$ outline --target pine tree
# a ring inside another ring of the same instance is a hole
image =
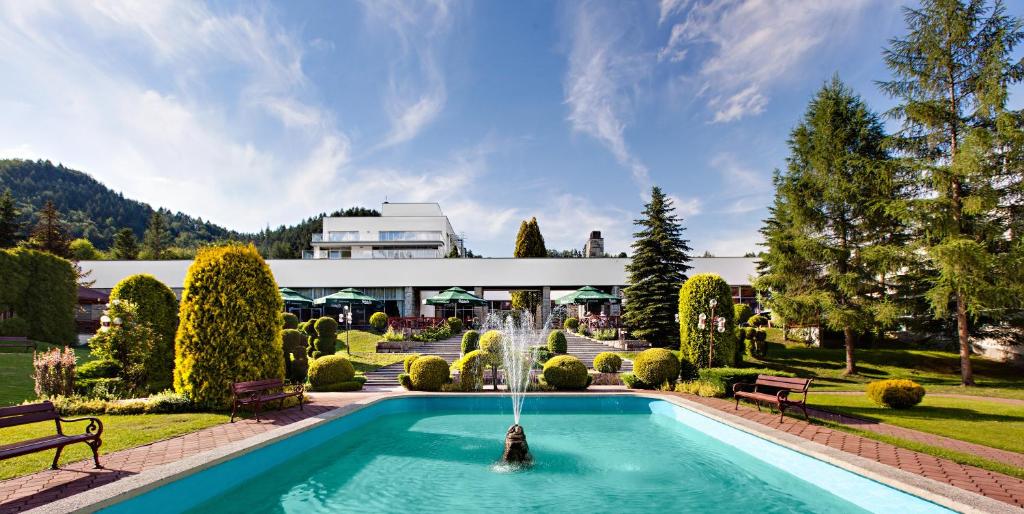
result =
[[[70,257],[70,245],[71,239],[65,224],[61,219],[59,212],[51,201],[47,201],[39,215],[39,220],[33,230],[29,242],[31,248],[50,253],[65,258]]]
[[[678,309],[678,295],[681,285],[686,279],[687,264],[690,260],[688,241],[682,238],[683,227],[670,198],[665,195],[659,187],[653,187],[650,201],[645,206],[642,218],[634,221],[641,229],[634,234],[633,257],[626,269],[629,274],[629,285],[625,290],[625,311],[622,318],[631,335],[659,346],[679,347],[679,327],[675,320]]]
[[[925,257],[923,264],[935,270],[927,296],[935,317],[944,317],[952,310],[956,320],[963,385],[974,385],[970,358],[969,317],[1019,304],[1019,232],[1012,232],[1012,206],[1020,203],[1020,113],[1006,111],[1007,87],[1024,77],[1024,63],[1010,61],[1013,49],[1024,37],[1021,20],[1007,15],[1002,1],[923,0],[919,8],[904,10],[909,33],[903,39],[893,39],[884,57],[895,78],[882,84],[883,89],[902,103],[891,112],[904,123],[898,142],[913,164],[921,191],[907,212],[920,231],[919,254]]]
[[[19,214],[14,203],[10,190],[8,188],[0,198],[0,248],[8,248],[13,247],[19,242],[20,238],[21,223],[18,220]]]
[[[138,258],[139,248],[134,232],[131,228],[122,228],[116,235],[111,249],[114,259],[121,260],[134,260]]]
[[[888,299],[885,279],[898,269],[900,246],[893,244],[892,234],[901,232],[899,221],[891,214],[893,204],[903,196],[897,167],[884,148],[885,135],[881,122],[853,92],[834,77],[811,101],[802,121],[793,131],[789,140],[790,153],[786,174],[776,176],[776,200],[772,210],[774,217],[764,231],[768,248],[765,260],[770,269],[759,285],[769,287],[780,311],[806,319],[815,311],[827,327],[843,332],[846,351],[846,374],[856,373],[854,350],[857,334],[865,334],[892,322],[894,309]]]
[[[517,235],[514,253],[515,258],[532,258],[547,257],[547,249],[537,221],[535,217],[528,221],[522,221]],[[537,291],[511,291],[511,307],[516,310],[525,310],[534,311],[541,301],[541,294]]]
[[[160,211],[155,211],[150,218],[148,226],[144,235],[143,250],[148,259],[161,260],[167,257],[171,239],[171,235],[165,218]]]

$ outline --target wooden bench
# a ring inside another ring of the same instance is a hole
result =
[[[13,348],[29,350],[33,351],[37,348],[36,343],[23,336],[0,336],[0,349]]]
[[[99,419],[92,417],[66,419],[59,416],[53,404],[48,401],[35,404],[0,408],[0,428],[11,427],[46,421],[55,421],[56,434],[0,446],[0,460],[56,448],[56,452],[50,468],[56,469],[62,451],[65,446],[76,443],[84,443],[92,449],[96,469],[101,467],[98,458],[98,450],[102,443],[101,438],[103,426]],[[63,432],[63,423],[82,422],[89,421],[83,434],[68,435]]]
[[[297,385],[294,391],[286,391],[284,381],[280,379],[267,379],[254,381],[232,383],[233,404],[231,418],[231,423],[235,419],[238,406],[255,405],[254,410],[255,420],[259,422],[259,414],[261,406],[266,402],[279,401],[278,409],[282,409],[284,400],[290,397],[298,397],[300,411],[303,407],[303,385]]]
[[[745,398],[754,402],[760,411],[761,403],[778,406],[780,413],[780,421],[784,420],[784,412],[787,407],[800,407],[805,415],[805,419],[809,419],[806,407],[807,395],[812,379],[783,377],[759,374],[754,384],[739,383],[733,386],[733,393],[736,400],[736,409],[738,409],[740,399]],[[789,400],[789,395],[794,392],[804,396],[799,400]]]

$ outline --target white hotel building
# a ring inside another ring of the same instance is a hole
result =
[[[492,308],[507,308],[511,290],[535,290],[541,292],[545,304],[586,284],[620,296],[627,283],[626,258],[445,258],[454,248],[460,255],[464,254],[462,242],[437,203],[404,204],[384,203],[380,217],[331,217],[323,219],[323,232],[312,237],[311,250],[304,252],[303,259],[267,260],[280,287],[288,287],[311,298],[323,297],[346,287],[357,288],[383,301],[389,316],[435,316],[435,307],[424,305],[423,300],[449,287],[458,286],[490,301]],[[121,279],[137,273],[152,274],[180,294],[186,273],[192,261],[82,261],[83,269],[92,272],[93,288],[108,291]],[[756,300],[750,282],[756,271],[756,259],[735,257],[693,258],[689,274],[712,272],[719,274],[732,286],[734,301],[754,304]],[[603,247],[600,240],[587,241],[587,248]],[[369,314],[356,312],[357,320]],[[617,314],[618,306],[612,306],[611,314]],[[590,235],[599,238],[599,232]]]

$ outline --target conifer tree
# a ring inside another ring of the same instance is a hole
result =
[[[515,258],[532,258],[547,257],[547,249],[537,221],[535,217],[528,221],[523,220],[517,235],[514,253]],[[512,308],[518,310],[522,309],[532,311],[541,303],[541,294],[537,291],[511,291],[511,298]]]
[[[676,215],[672,200],[665,195],[659,187],[653,187],[650,200],[646,205],[641,218],[633,222],[640,227],[638,232],[634,233],[633,256],[626,269],[629,275],[629,286],[624,289],[626,304],[622,319],[631,335],[659,346],[679,347],[679,327],[675,319],[678,310],[679,290],[686,277],[690,259],[688,241],[682,238],[683,227],[680,220]]]
[[[885,91],[901,102],[891,113],[904,123],[898,141],[917,173],[919,193],[906,212],[919,231],[918,249],[924,264],[934,270],[926,296],[937,318],[952,312],[956,321],[963,385],[974,385],[969,344],[969,317],[1013,306],[1020,302],[1020,231],[1013,232],[1013,205],[1019,205],[1021,160],[1020,113],[1006,110],[1007,87],[1024,77],[1024,62],[1011,60],[1012,51],[1024,36],[1020,19],[1007,15],[1002,1],[972,0],[923,0],[919,8],[904,9],[908,32],[903,38],[892,40],[884,58],[895,77],[881,85]]]
[[[14,247],[18,242],[20,238],[21,223],[17,220],[19,215],[10,191],[8,188],[0,198],[0,248],[7,248]]]
[[[134,260],[138,258],[139,248],[134,232],[131,228],[122,228],[116,235],[111,249],[114,259],[121,260]]]
[[[29,242],[29,246],[34,249],[47,252],[65,258],[69,258],[71,237],[65,224],[60,218],[60,214],[51,200],[47,201],[39,215],[39,220],[33,230]]]
[[[834,77],[812,99],[802,121],[793,131],[789,140],[790,153],[786,173],[776,175],[776,201],[772,209],[773,216],[763,232],[769,249],[765,258],[767,272],[758,285],[771,290],[773,308],[776,303],[782,312],[805,322],[816,314],[827,327],[843,333],[846,351],[846,374],[856,373],[854,350],[857,334],[864,334],[891,323],[895,315],[883,280],[898,269],[900,247],[893,242],[892,234],[900,231],[899,221],[892,215],[892,205],[903,196],[898,168],[884,149],[885,134],[881,122],[853,92]]]
[[[171,237],[166,219],[160,211],[155,211],[150,218],[148,226],[144,235],[143,248],[147,258],[156,260],[160,260],[166,258],[170,244]]]

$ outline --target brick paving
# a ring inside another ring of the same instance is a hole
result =
[[[19,512],[94,488],[134,474],[283,426],[365,398],[367,393],[349,393],[317,396],[303,411],[293,408],[265,413],[263,422],[244,420],[209,428],[185,435],[139,447],[101,455],[105,469],[94,470],[89,461],[76,462],[57,470],[49,470],[0,482],[0,513]],[[930,456],[789,417],[780,423],[778,415],[745,406],[734,412],[732,401],[678,394],[687,399],[713,408],[727,415],[735,415],[815,442],[995,499],[1015,507],[1024,508],[1024,480]]]

